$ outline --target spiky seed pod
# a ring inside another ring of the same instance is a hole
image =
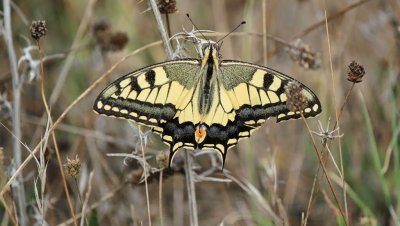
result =
[[[123,49],[127,43],[128,43],[129,39],[126,33],[124,32],[117,31],[111,35],[110,44],[110,49],[113,51],[118,51]]]
[[[47,34],[47,30],[46,21],[42,20],[36,20],[32,21],[30,28],[31,35],[33,39],[38,40],[42,37],[46,35]]]
[[[121,50],[125,47],[129,40],[128,36],[125,32],[119,31],[113,32],[111,28],[111,25],[107,20],[103,19],[98,21],[93,25],[93,31],[97,42],[103,51],[117,51]]]
[[[302,91],[302,88],[300,84],[296,81],[290,81],[285,87],[285,93],[287,97],[286,104],[289,110],[293,112],[303,111],[307,106],[308,104],[308,100],[307,98]]]
[[[348,66],[349,70],[347,76],[348,76],[347,80],[353,82],[353,83],[357,83],[361,82],[364,75],[365,75],[365,71],[363,66],[359,64],[355,61],[353,60]]]
[[[81,164],[79,159],[76,155],[76,158],[71,160],[72,159],[67,158],[67,163],[65,164],[64,165],[66,169],[67,174],[71,176],[72,178],[77,179],[78,175],[80,174]]]
[[[320,55],[318,52],[314,52],[310,46],[304,43],[301,39],[298,39],[292,43],[289,47],[285,48],[285,49],[289,54],[292,60],[298,64],[300,66],[306,69],[312,69],[314,70],[319,68],[321,63]]]
[[[176,4],[176,0],[161,0],[158,4],[158,6],[160,13],[165,14],[171,14],[176,12],[177,11]]]
[[[111,25],[110,24],[106,19],[101,19],[97,21],[93,24],[93,31],[96,35],[97,32],[103,32],[109,30],[110,30]]]

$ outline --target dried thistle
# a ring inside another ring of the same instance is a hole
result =
[[[77,155],[74,160],[73,158],[72,160],[67,157],[67,163],[65,164],[64,165],[66,169],[67,174],[71,176],[72,178],[77,179],[78,176],[80,172],[81,164],[79,159]]]
[[[129,40],[127,34],[124,32],[119,31],[115,32],[112,32],[110,23],[103,19],[98,21],[93,25],[93,31],[97,41],[103,51],[118,51],[124,48],[128,42]]]
[[[303,43],[301,39],[298,39],[292,43],[289,47],[285,48],[285,49],[289,54],[292,60],[302,67],[306,69],[318,69],[320,66],[321,62],[320,58],[319,53],[313,52],[313,51],[310,46],[304,43]]]
[[[348,66],[349,70],[347,76],[348,76],[347,80],[353,82],[353,83],[357,83],[361,82],[364,75],[365,75],[365,71],[363,66],[359,64],[355,61],[353,60]]]
[[[160,13],[165,14],[171,14],[176,12],[177,11],[176,4],[176,0],[161,0],[160,2],[159,0],[158,6]]]
[[[334,129],[330,131],[329,129],[330,127],[330,119],[329,117],[328,122],[326,128],[327,129],[324,129],[321,123],[322,122],[318,120],[319,125],[318,126],[319,132],[312,131],[314,134],[322,138],[322,143],[325,144],[329,140],[334,140],[334,139],[342,137],[344,135],[339,133],[339,127],[337,127]]]
[[[293,112],[303,111],[307,106],[308,105],[308,101],[307,97],[303,94],[301,84],[296,81],[290,81],[285,87],[285,93],[287,97],[287,99],[286,104],[289,110]]]
[[[109,28],[111,27],[109,22],[108,21],[104,19],[101,19],[97,21],[93,24],[93,31],[96,35],[99,32],[103,32],[111,29]]]
[[[46,21],[42,20],[36,20],[32,21],[30,28],[31,35],[33,39],[38,40],[42,37],[46,35],[47,34],[47,30]]]
[[[167,151],[161,151],[158,155],[157,153],[156,159],[157,165],[158,165],[160,169],[164,169],[164,168],[168,167],[169,161],[169,152]]]
[[[110,50],[113,51],[117,51],[121,50],[125,47],[129,40],[127,35],[125,32],[117,31],[111,35],[110,44]]]

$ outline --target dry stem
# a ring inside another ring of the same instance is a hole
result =
[[[326,179],[327,179],[328,184],[331,191],[337,204],[340,211],[340,213],[345,221],[346,225],[348,225],[347,218],[344,213],[342,209],[338,198],[334,189],[331,181],[327,173],[327,168],[326,170],[325,164],[321,155],[317,148],[315,141],[310,128],[302,112],[301,115],[301,116],[307,128],[307,130],[312,140],[312,142],[314,149],[316,153]]]
[[[74,225],[77,226],[77,223],[73,207],[68,188],[62,163],[55,134],[55,133],[54,129],[51,133],[56,152],[59,168],[62,178],[64,189],[67,199],[71,215],[73,216],[74,221]],[[40,40],[37,40],[37,44],[39,52],[39,56],[41,72],[41,77],[40,75],[41,83],[41,94],[42,100],[44,104],[46,112],[51,124],[52,124],[52,122],[50,110],[45,96],[44,89],[44,84],[45,80],[44,71],[43,61],[41,47],[39,41]]]
[[[21,121],[20,117],[21,113],[21,84],[20,77],[18,72],[17,63],[13,41],[12,33],[11,14],[10,0],[3,0],[4,24],[4,38],[6,42],[8,54],[12,77],[13,99],[13,103],[12,126],[12,130],[15,137],[13,140],[13,152],[15,164],[16,167],[20,167],[22,160],[21,145],[19,141],[21,137]],[[20,225],[24,226],[29,224],[27,216],[26,207],[25,191],[24,186],[23,179],[22,175],[18,175],[18,185],[16,188]]]

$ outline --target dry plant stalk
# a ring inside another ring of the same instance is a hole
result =
[[[15,137],[13,140],[13,153],[16,167],[20,167],[22,164],[22,160],[21,145],[19,141],[22,137],[21,126],[21,78],[18,72],[16,55],[14,47],[12,34],[11,11],[11,4],[10,0],[3,0],[4,26],[4,38],[6,42],[8,55],[9,59],[12,78],[13,101],[12,104],[13,109],[12,118],[12,132]],[[19,175],[17,179],[18,186],[15,189],[17,197],[18,206],[18,211],[20,216],[19,223],[23,226],[27,225],[29,221],[27,217],[26,207],[27,205],[25,196],[25,192],[23,180],[23,176]],[[3,190],[8,188],[9,183]]]

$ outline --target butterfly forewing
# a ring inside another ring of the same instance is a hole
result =
[[[141,124],[152,127],[158,132],[162,132],[160,125],[173,118],[178,110],[177,105],[195,86],[199,68],[199,64],[198,60],[178,60],[149,66],[128,74],[118,79],[101,92],[94,105],[94,109],[97,113],[105,115],[129,119]]]

